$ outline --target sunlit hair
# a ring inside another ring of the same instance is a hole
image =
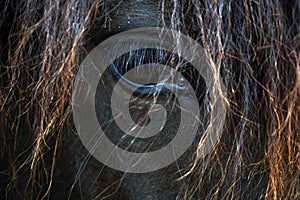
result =
[[[255,1],[225,1],[221,0],[209,1],[162,1],[160,3],[163,23],[165,18],[171,19],[171,28],[189,35],[198,41],[205,48],[208,59],[216,67],[222,70],[222,77],[228,85],[227,92],[228,111],[223,135],[215,150],[204,159],[199,159],[195,154],[195,163],[183,178],[187,180],[187,185],[183,186],[181,191],[188,200],[196,195],[209,199],[215,198],[236,199],[256,199],[260,198],[275,199],[300,199],[300,99],[299,95],[300,81],[300,59],[299,55],[300,41],[299,35],[300,29],[299,1],[281,1],[277,0]],[[1,147],[1,173],[4,178],[1,195],[31,198],[47,198],[51,193],[52,179],[54,174],[57,156],[61,150],[61,138],[71,119],[71,98],[74,81],[80,62],[86,53],[85,45],[96,29],[107,23],[107,16],[114,7],[113,3],[98,1],[62,1],[58,0],[30,1],[26,0],[12,1],[1,1],[0,24],[1,65],[0,70],[0,113]]]

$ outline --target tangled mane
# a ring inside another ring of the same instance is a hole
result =
[[[243,199],[247,198],[288,199],[300,199],[300,193],[300,96],[300,59],[299,55],[300,39],[299,13],[300,5],[299,1],[281,1],[277,0],[259,1],[226,1],[220,0],[210,1],[162,0],[160,3],[163,23],[165,18],[170,18],[172,29],[182,32],[198,40],[205,48],[208,59],[218,68],[222,67],[222,76],[228,84],[227,93],[228,111],[223,135],[220,142],[211,154],[204,159],[195,158],[195,163],[184,177],[188,184],[182,187],[181,191],[188,200],[196,194],[206,198]],[[71,99],[76,73],[83,57],[87,54],[86,45],[97,29],[107,26],[109,13],[117,4],[113,1],[64,1],[60,0],[26,1],[5,0],[1,2],[0,21],[0,63],[0,111],[1,115],[0,124],[1,182],[0,195],[9,198],[25,197],[31,199],[49,198],[54,175],[57,171],[55,162],[60,151],[64,130],[68,128],[71,118]]]

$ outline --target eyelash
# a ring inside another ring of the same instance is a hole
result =
[[[197,71],[190,63],[179,57],[175,54],[165,50],[148,48],[146,49],[140,49],[134,50],[123,55],[118,58],[110,65],[109,69],[112,76],[115,81],[119,80],[127,72],[132,69],[136,68],[141,65],[153,63],[165,65],[170,67],[181,73],[185,78],[189,82],[196,92],[196,95],[201,99],[204,95],[206,86],[204,81]],[[139,89],[134,93],[141,95],[148,95],[161,93],[165,93],[169,90],[163,84],[157,87],[159,85],[152,83],[143,85],[139,85]],[[184,89],[184,86],[174,85],[178,89]],[[149,69],[150,74],[152,69]]]

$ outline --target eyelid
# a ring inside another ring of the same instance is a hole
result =
[[[174,65],[171,63],[172,57],[177,54],[160,48],[153,48],[140,49],[137,47],[141,46],[140,41],[135,38],[129,38],[129,42],[125,41],[120,43],[112,42],[108,43],[110,49],[109,53],[116,54],[109,57],[117,59],[111,60],[108,68],[107,80],[111,86],[117,83],[117,81],[121,80],[121,86],[133,93],[143,95],[149,96],[156,95],[161,93],[169,95],[172,90],[178,91],[185,92],[189,83],[194,89],[202,88],[202,84],[199,80],[199,77],[194,80],[194,73],[191,73],[190,68],[195,69],[192,65],[183,58],[179,58],[178,63]],[[145,64],[149,64],[151,63],[162,64],[170,67],[181,73],[184,77],[184,81],[177,77],[175,81],[168,79],[170,81],[161,81],[161,83],[156,83],[142,84],[126,78],[122,75],[134,68]],[[102,32],[97,35],[94,40],[98,39],[98,43],[103,42],[112,36],[119,33],[117,32]],[[131,51],[126,53],[121,49],[131,49]],[[149,59],[153,61],[147,60]]]
[[[152,48],[148,48],[146,49],[139,49],[133,50],[130,53],[124,54],[111,63],[110,68],[109,66],[110,73],[115,81],[120,81],[121,86],[132,92],[134,92],[143,95],[153,95],[162,93],[170,93],[170,89],[172,91],[185,92],[188,86],[187,84],[188,82],[186,76],[182,74],[186,68],[187,62],[178,58],[177,63],[173,67],[172,60],[175,55],[171,52],[164,50]],[[130,71],[135,68],[139,72],[142,79],[131,80],[125,77],[124,74]],[[164,66],[172,69],[171,71],[165,67],[166,73],[160,74],[163,72],[157,68],[164,67]],[[147,73],[151,73],[154,77],[160,76],[161,80],[154,79],[149,77]],[[149,71],[144,68],[137,69],[142,65],[153,65],[149,67]],[[149,81],[149,84],[141,84],[145,82]],[[115,49],[118,51],[119,47]],[[147,80],[142,80],[145,78]],[[152,79],[153,83],[150,79]],[[180,75],[178,73],[179,71]]]
[[[153,95],[158,94],[162,92],[164,92],[172,88],[176,89],[178,92],[178,90],[182,91],[186,90],[186,86],[181,86],[177,84],[173,83],[165,82],[161,82],[153,84],[142,84],[136,83],[124,77],[119,71],[117,66],[112,64],[110,68],[112,72],[124,87],[132,92],[135,92],[144,95]]]

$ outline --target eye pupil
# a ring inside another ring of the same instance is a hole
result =
[[[182,77],[179,78],[179,83],[180,85],[184,85],[185,83],[185,79]]]

